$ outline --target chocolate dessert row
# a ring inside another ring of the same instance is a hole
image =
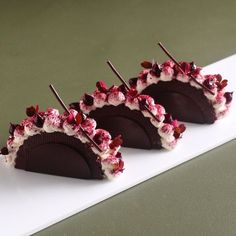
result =
[[[141,63],[143,69],[138,76],[126,81],[108,60],[108,64],[117,77],[121,81],[121,85],[108,88],[104,81],[97,81],[96,90],[91,94],[85,93],[79,101],[71,103],[68,108],[58,94],[54,87],[50,85],[52,91],[66,112],[60,114],[57,109],[49,108],[44,112],[39,110],[39,106],[31,106],[26,109],[27,118],[18,124],[10,124],[9,135],[6,147],[1,148],[1,155],[7,164],[22,170],[70,177],[88,179],[94,179],[113,178],[124,171],[124,163],[119,150],[121,146],[134,148],[151,149],[159,149],[163,148],[171,150],[176,146],[186,128],[184,124],[177,121],[211,124],[227,114],[232,100],[233,92],[226,92],[227,81],[218,74],[212,75],[203,75],[200,68],[192,62],[177,62],[161,43],[158,44],[171,59],[161,64],[154,61],[145,61]]]

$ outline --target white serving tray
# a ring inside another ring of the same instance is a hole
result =
[[[29,235],[49,226],[83,210],[131,187],[178,165],[195,157],[226,142],[236,138],[236,103],[234,99],[230,114],[225,118],[217,122],[213,125],[207,125],[187,124],[187,129],[182,139],[176,149],[172,151],[163,151],[153,150],[149,151],[133,149],[122,149],[125,165],[125,170],[123,174],[113,181],[83,180],[53,176],[28,172],[11,168],[6,168],[0,164],[0,235]],[[236,90],[236,55],[234,55],[204,68],[204,71],[210,73],[220,73],[225,78],[229,80],[228,91]]]

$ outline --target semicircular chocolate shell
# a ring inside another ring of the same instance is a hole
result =
[[[157,130],[151,123],[149,118],[143,116],[142,112],[135,110],[131,110],[127,107],[122,104],[117,106],[105,106],[102,108],[98,108],[95,110],[91,111],[89,115],[97,121],[98,127],[108,130],[112,136],[116,136],[117,134],[121,134],[123,138],[123,146],[126,147],[148,149],[160,149],[162,148],[160,135],[157,134]]]
[[[144,89],[140,94],[146,94],[150,96],[157,102],[164,106],[168,113],[172,114],[173,118],[177,119],[181,121],[197,123],[202,123],[211,124],[215,122],[216,118],[213,106],[209,102],[209,101],[204,95],[202,91],[193,87],[186,83],[181,82],[176,80],[168,81],[165,82],[161,81],[156,84],[153,84]]]
[[[83,143],[78,139],[59,132],[55,132],[53,133],[45,133],[39,134],[29,137],[19,149],[15,161],[15,168],[22,169],[29,171],[69,177],[85,179],[103,179],[103,172],[100,164],[97,160],[97,156],[91,149],[88,145]]]

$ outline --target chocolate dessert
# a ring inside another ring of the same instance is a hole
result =
[[[160,42],[159,44],[165,52],[171,59],[161,64],[154,62],[145,61],[141,63],[143,69],[137,78],[133,78],[129,80],[129,85],[140,94],[145,94],[153,97],[155,101],[164,106],[167,112],[171,113],[173,117],[179,120],[188,122],[212,124],[218,119],[224,117],[227,113],[231,104],[233,92],[225,92],[225,88],[227,85],[227,80],[223,79],[221,75],[217,74],[211,75],[203,75],[201,72],[201,68],[196,66],[193,62],[177,62],[164,47]]]
[[[149,96],[145,95],[138,95],[135,90],[126,88],[123,84],[119,87],[115,86],[108,88],[102,80],[96,83],[97,89],[91,94],[85,94],[79,102],[70,104],[70,108],[75,109],[84,113],[95,119],[99,128],[103,128],[109,131],[113,135],[121,134],[123,139],[123,146],[127,147],[147,149],[159,149],[161,148],[172,149],[176,146],[177,142],[181,137],[185,129],[183,124],[178,124],[177,120],[173,120],[169,114],[166,114],[165,110],[160,104],[155,104],[153,99]]]
[[[96,179],[111,178],[122,172],[124,166],[119,149],[122,142],[120,135],[112,140],[110,133],[102,129],[96,129],[96,120],[88,118],[82,113],[71,109],[61,115],[57,109],[49,108],[44,112],[39,111],[38,106],[34,107],[33,106],[26,109],[28,117],[19,124],[11,124],[9,130],[10,136],[7,141],[7,146],[1,149],[1,155],[4,156],[7,164],[23,170],[62,176],[86,179]]]

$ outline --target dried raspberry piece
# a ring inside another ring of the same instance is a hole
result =
[[[80,113],[77,114],[75,118],[76,122],[77,125],[81,124],[85,119],[86,121],[86,115],[80,112]]]
[[[226,99],[226,104],[228,104],[232,101],[233,97],[233,92],[226,92],[224,95],[224,96]]]
[[[190,63],[186,62],[181,62],[180,65],[181,63],[181,67],[183,71],[187,74],[190,72],[191,68],[191,67]]]
[[[161,71],[161,70],[158,64],[156,63],[154,63],[151,70],[150,71],[151,74],[157,77],[160,77]]]
[[[83,101],[85,105],[90,106],[92,106],[94,102],[94,97],[86,93],[85,93]]]
[[[124,84],[121,84],[118,88],[122,93],[126,95],[128,91],[128,90]]]
[[[132,88],[128,91],[127,96],[128,96],[133,98],[137,96],[138,93],[137,90],[136,90]]]
[[[9,132],[10,135],[13,135],[15,130],[18,125],[19,124],[14,124],[10,123]]]
[[[120,152],[117,152],[116,156],[117,158],[121,158],[122,156]]]
[[[38,128],[42,128],[44,123],[44,119],[41,115],[37,114],[36,119],[35,117],[34,123]]]
[[[124,161],[120,159],[119,164],[118,171],[121,172],[124,170]]]
[[[218,82],[221,82],[222,78],[223,77],[219,74],[217,74],[215,75]]]
[[[215,82],[213,78],[206,78],[208,79],[204,80],[203,85],[207,87],[209,89],[214,89],[215,85]]]
[[[8,148],[7,147],[3,147],[0,151],[0,154],[4,155],[8,155],[9,153]]]
[[[70,113],[67,118],[67,122],[70,124],[75,124],[75,118],[73,114],[71,113]]]
[[[24,131],[24,126],[22,125],[17,125],[16,130],[20,132]]]
[[[101,92],[104,93],[108,92],[107,91],[107,86],[104,81],[98,81],[96,84],[97,89]]]
[[[152,63],[148,61],[143,61],[141,64],[142,67],[146,69],[151,69],[152,67]]]
[[[168,114],[163,115],[165,116],[164,123],[172,124],[173,120],[173,119],[171,115],[167,113]]]
[[[186,128],[184,124],[180,124],[179,126],[174,128],[174,137],[177,139],[182,135],[180,134],[184,132]]]
[[[228,82],[228,80],[222,80],[220,83],[220,90],[221,90],[225,87],[227,86]]]
[[[73,109],[79,112],[80,110],[80,103],[76,102],[69,104],[70,109]]]
[[[103,141],[103,136],[99,133],[98,133],[94,135],[93,139],[99,146]]]
[[[118,136],[114,138],[112,142],[111,142],[109,146],[111,149],[115,149],[114,148],[119,146],[122,145],[123,142],[122,137],[123,136],[119,135]]]
[[[30,117],[34,116],[37,112],[35,107],[33,106],[29,106],[31,107],[27,107],[26,110],[26,114],[29,118]]]
[[[174,135],[175,139],[178,139],[179,138],[181,133],[177,131],[178,132],[174,131]]]
[[[182,133],[186,130],[186,126],[184,124],[180,124],[179,127],[181,133]]]
[[[138,78],[136,77],[132,78],[130,78],[129,81],[130,86],[132,87],[136,87]]]
[[[219,91],[223,89],[223,88],[227,86],[228,82],[228,80],[222,80],[222,77],[219,75],[215,75],[216,80],[217,79],[216,83],[218,90]]]

